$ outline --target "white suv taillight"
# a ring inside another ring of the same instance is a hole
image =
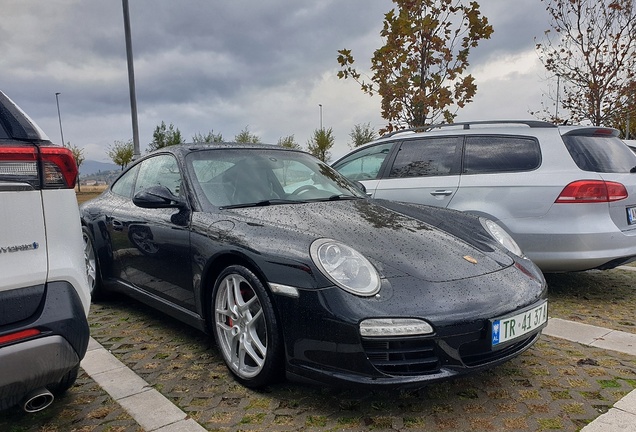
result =
[[[37,189],[71,189],[75,187],[78,171],[72,152],[68,148],[53,146],[31,146],[0,146],[0,181],[19,182],[27,183]]]
[[[618,201],[628,197],[628,193],[624,185],[620,183],[600,180],[581,180],[570,183],[566,186],[554,203],[593,203]]]

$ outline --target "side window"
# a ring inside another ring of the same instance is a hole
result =
[[[132,193],[136,176],[139,169],[139,165],[135,165],[134,167],[129,170],[118,179],[111,187],[111,191],[116,194],[121,196],[130,198],[132,195]]]
[[[334,166],[334,168],[347,178],[354,181],[359,180],[366,180],[376,178],[383,163],[390,151],[395,142],[390,142],[366,148],[350,155]]]
[[[166,186],[174,195],[179,196],[181,189],[181,178],[176,159],[171,155],[159,155],[145,160],[141,162],[134,192],[135,194],[144,189],[154,186]]]
[[[430,176],[442,176],[451,174],[456,163],[456,156],[458,137],[438,137],[404,141],[397,155],[389,176],[392,178],[400,178]]]
[[[541,162],[541,156],[539,144],[535,139],[526,137],[482,136],[467,136],[466,140],[463,173],[468,174],[508,172],[530,171],[538,168]]]

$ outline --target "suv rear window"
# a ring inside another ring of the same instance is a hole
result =
[[[466,140],[463,173],[469,174],[530,171],[539,167],[541,160],[541,156],[539,144],[535,139],[526,137],[486,136],[467,136]]]
[[[636,156],[619,138],[613,137],[572,135],[566,135],[562,137],[566,147],[575,162],[579,168],[585,171],[603,173],[629,173],[636,165]]]

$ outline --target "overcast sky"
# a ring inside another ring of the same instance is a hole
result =
[[[232,0],[129,0],[141,152],[152,139],[152,131],[163,121],[178,128],[188,142],[196,133],[218,132],[229,142],[246,127],[264,142],[275,144],[281,138],[292,134],[302,147],[320,126],[320,103],[324,128],[332,128],[335,139],[332,161],[348,151],[352,126],[369,123],[377,131],[387,123],[380,116],[380,98],[365,95],[353,80],[338,80],[337,49],[350,48],[360,71],[368,70],[372,53],[384,43],[379,34],[385,14],[395,6],[391,0]],[[64,141],[83,149],[86,159],[108,161],[107,150],[114,142],[132,140],[132,132],[122,2],[117,0],[3,0],[0,24],[0,51],[1,89],[25,110],[56,144],[62,142],[55,95],[58,91]],[[469,58],[478,88],[474,102],[459,112],[458,120],[531,118],[529,111],[541,108],[542,95],[555,85],[548,80],[534,49],[535,40],[550,26],[541,0],[482,0],[481,9],[495,30],[490,40],[482,41]]]

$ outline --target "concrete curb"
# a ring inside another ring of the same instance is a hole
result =
[[[84,371],[130,414],[137,423],[146,431],[169,432],[203,432],[207,430],[192,419],[187,418],[186,414],[127,367],[92,338],[89,342],[88,350],[81,364]]]

